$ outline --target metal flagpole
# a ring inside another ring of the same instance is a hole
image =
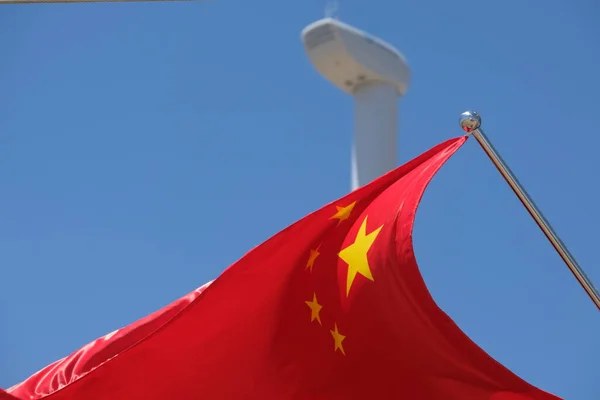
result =
[[[460,115],[460,125],[463,130],[474,137],[514,192],[565,263],[600,311],[600,296],[593,284],[576,261],[567,248],[554,231],[551,226],[512,172],[493,146],[485,134],[481,127],[481,117],[476,111],[466,111]]]

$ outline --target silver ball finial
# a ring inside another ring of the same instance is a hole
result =
[[[475,111],[464,111],[460,116],[460,125],[464,132],[470,133],[477,129],[481,126],[481,118],[479,114]]]

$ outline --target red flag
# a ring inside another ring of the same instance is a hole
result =
[[[462,137],[444,142],[388,174],[305,217],[254,249],[226,270],[212,283],[132,326],[96,341],[41,371],[7,392],[21,399],[81,400],[182,399],[327,399],[408,398],[434,399],[549,400],[558,398],[529,384],[495,361],[466,336],[433,301],[419,272],[413,251],[412,236],[414,217],[423,192],[437,171],[467,139]]]
[[[0,390],[0,400],[19,400],[19,399],[9,394],[1,389]]]

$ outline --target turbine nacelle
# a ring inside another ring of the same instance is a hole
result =
[[[365,83],[379,82],[389,84],[395,87],[398,96],[403,96],[407,89],[410,76],[410,71],[407,63],[402,54],[392,46],[360,30],[332,18],[325,18],[311,24],[304,29],[301,36],[306,51],[311,61],[318,71],[336,86],[346,93],[354,94],[358,87]]]

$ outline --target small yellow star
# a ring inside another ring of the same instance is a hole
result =
[[[374,280],[370,269],[367,253],[373,244],[383,225],[379,227],[370,233],[366,234],[367,217],[366,216],[360,227],[355,240],[353,243],[338,253],[339,257],[348,264],[347,285],[346,293],[348,294],[357,274],[359,274],[372,281]]]
[[[334,324],[334,330],[330,330],[331,333],[334,339],[334,351],[336,351],[339,349],[342,354],[345,355],[345,353],[342,342],[345,338],[345,336],[340,334],[338,330],[337,324]]]
[[[311,322],[315,320],[316,319],[320,325],[322,325],[319,314],[323,306],[319,304],[317,300],[316,293],[313,293],[313,297],[312,301],[305,301],[305,302],[311,310]]]
[[[318,246],[317,249],[311,249],[310,251],[310,255],[306,265],[305,269],[309,269],[311,273],[314,266],[315,261],[320,254],[318,250],[319,248]]]
[[[329,219],[338,219],[338,225],[343,221],[348,219],[353,209],[357,202],[353,202],[347,206],[343,207],[339,206],[336,206],[337,211],[335,215],[334,215]]]

